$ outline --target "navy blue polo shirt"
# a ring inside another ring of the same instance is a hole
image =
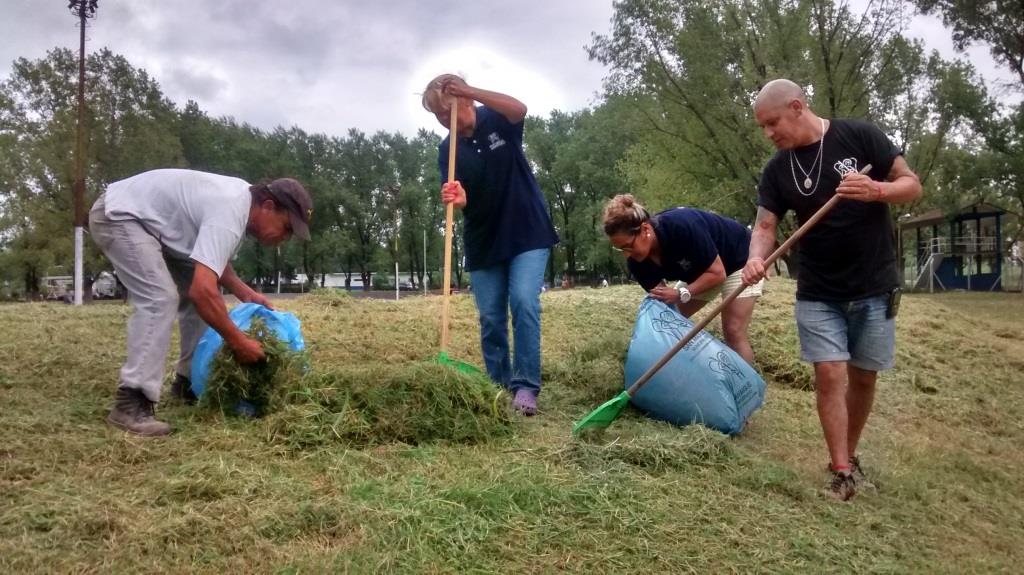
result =
[[[717,257],[721,257],[727,275],[742,269],[747,259],[751,233],[745,226],[731,219],[697,209],[681,207],[663,211],[652,217],[650,221],[661,250],[661,265],[656,264],[649,258],[641,262],[636,261],[631,258],[627,260],[629,271],[648,292],[664,280],[691,283],[707,271]]]
[[[522,149],[524,122],[512,124],[501,114],[483,105],[476,108],[476,122],[473,135],[457,139],[455,179],[460,181],[467,194],[467,204],[463,210],[464,220],[463,235],[467,270],[477,270],[493,266],[526,251],[550,247],[559,241],[546,207],[546,203]],[[438,161],[442,182],[447,181],[449,138],[445,138],[439,146]]]

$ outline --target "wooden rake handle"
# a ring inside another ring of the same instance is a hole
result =
[[[743,283],[732,292],[715,307],[701,320],[655,364],[650,368],[633,384],[628,388],[627,392],[631,397],[687,344],[745,290],[749,285]],[[828,213],[840,200],[842,196],[834,195],[820,208],[765,260],[764,264],[766,268],[787,252],[792,246],[796,242]],[[858,173],[867,174],[871,169],[871,165],[867,164]]]
[[[446,210],[444,256],[443,293],[440,351],[445,354],[448,349],[450,338],[450,321],[449,316],[453,231],[454,207],[453,203],[447,203]],[[458,98],[453,96],[451,107],[450,122],[449,145],[448,172],[447,183],[455,182],[455,173],[457,138],[457,120]]]

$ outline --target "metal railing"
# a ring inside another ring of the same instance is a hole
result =
[[[993,236],[960,236],[951,238],[946,237],[931,238],[920,243],[919,248],[926,254],[941,254],[945,255],[962,254],[994,253],[998,252],[997,239]]]

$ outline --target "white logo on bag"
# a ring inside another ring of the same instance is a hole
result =
[[[503,146],[506,142],[500,137],[498,133],[493,132],[487,136],[490,142],[489,147],[492,151],[499,147]]]
[[[842,177],[850,173],[854,173],[858,172],[857,163],[857,158],[848,158],[836,162],[833,167],[837,172]]]

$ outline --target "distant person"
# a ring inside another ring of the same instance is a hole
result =
[[[430,81],[423,95],[422,104],[447,129],[450,125],[452,100],[457,102],[457,134],[451,134],[440,144],[438,161],[442,182],[448,179],[449,138],[457,138],[455,181],[442,186],[442,201],[463,210],[466,267],[470,272],[480,322],[482,354],[489,376],[512,393],[514,410],[528,416],[535,414],[541,386],[541,365],[540,294],[550,249],[558,240],[542,194],[523,151],[524,120],[527,112],[526,105],[511,96],[470,86],[459,76],[444,74]],[[508,334],[508,313],[511,308],[515,358],[511,361]]]
[[[680,207],[666,210],[652,216],[629,194],[616,196],[606,204],[603,216],[603,227],[613,247],[625,255],[629,272],[652,297],[677,308],[682,315],[690,317],[716,297],[725,297],[741,285],[741,271],[747,259],[750,231],[738,222],[712,213],[692,208]],[[749,341],[748,330],[756,300],[762,295],[762,281],[748,287],[722,311],[722,327],[726,344],[735,351],[749,364],[753,365],[753,352]]]
[[[602,275],[601,285],[600,283],[601,288],[605,288],[609,287],[609,283],[607,278],[603,276]]]
[[[758,188],[758,211],[743,277],[747,283],[759,281],[766,275],[764,260],[775,247],[777,223],[792,209],[802,224],[835,194],[845,198],[799,241],[800,254],[795,313],[803,360],[814,364],[818,414],[830,456],[830,471],[825,494],[842,501],[851,498],[858,487],[871,487],[855,451],[873,404],[878,371],[894,367],[895,322],[899,293],[890,205],[914,201],[922,195],[921,185],[896,146],[876,126],[857,120],[820,118],[810,109],[800,86],[783,78],[767,83],[757,96],[754,105],[755,120],[778,150],[763,170]],[[868,175],[857,172],[869,163],[872,167]]]
[[[238,329],[229,318],[219,287],[223,286],[240,300],[272,307],[267,298],[248,287],[235,273],[229,263],[246,233],[265,245],[278,245],[293,236],[308,241],[313,201],[300,183],[287,178],[251,185],[241,179],[190,170],[162,169],[150,171],[110,184],[91,209],[89,228],[93,239],[114,266],[117,279],[124,284],[135,311],[128,321],[127,360],[121,369],[115,404],[106,421],[111,425],[139,435],[151,436],[168,434],[171,426],[156,419],[154,405],[160,400],[165,362],[176,316],[179,320],[180,354],[171,393],[187,401],[195,401],[189,378],[193,351],[208,324],[218,332],[241,363],[252,363],[264,358],[261,344]]]

